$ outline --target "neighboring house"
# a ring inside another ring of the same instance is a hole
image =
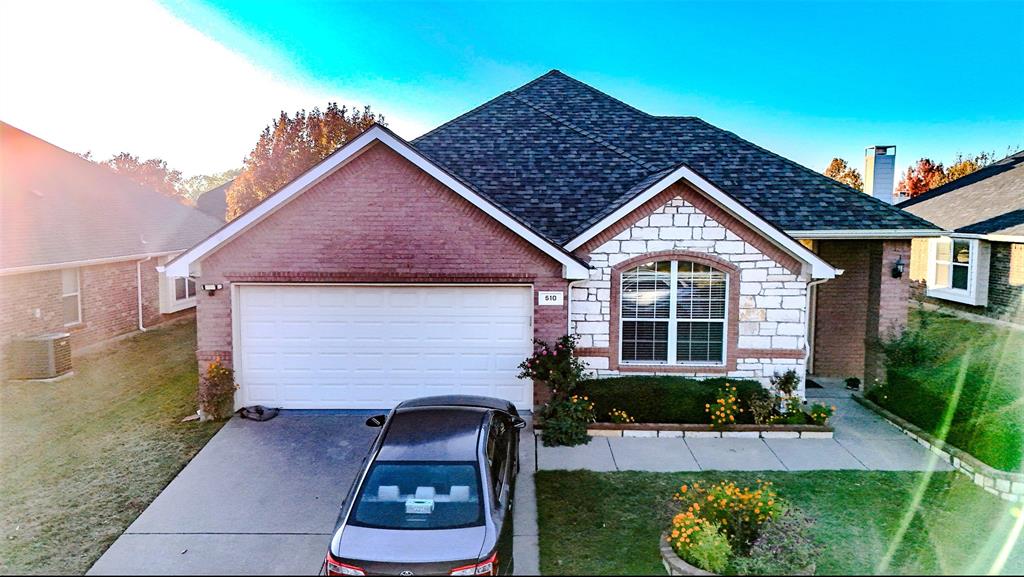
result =
[[[550,341],[568,332],[579,336],[580,352],[591,369],[601,375],[634,374],[725,375],[766,380],[786,369],[842,376],[873,374],[879,362],[871,346],[889,329],[905,323],[909,292],[907,278],[893,278],[889,269],[909,258],[910,238],[938,231],[932,224],[774,154],[694,117],[652,117],[555,70],[467,113],[409,143],[377,124],[167,266],[170,275],[194,275],[201,284],[221,288],[198,295],[199,367],[218,357],[236,369],[238,405],[260,404],[294,408],[382,408],[412,396],[456,391],[501,396],[529,409],[536,399],[532,383],[517,379],[517,366],[531,351],[533,337]]]
[[[914,240],[911,265],[912,279],[923,283],[923,290],[917,291],[917,296],[926,301],[998,319],[1024,324],[1024,190],[1024,150],[975,172],[902,203],[898,206],[948,230],[950,234],[937,238]]]
[[[104,167],[81,158],[0,121],[0,360],[9,361],[6,353],[10,338],[57,332],[70,332],[73,352],[86,345],[155,324],[195,306],[195,283],[188,278],[171,279],[157,273],[156,267],[217,230],[223,223],[150,189],[144,188]]]
[[[222,222],[226,221],[227,206],[226,197],[228,188],[234,183],[233,179],[221,185],[205,192],[198,197],[196,201],[196,208]]]

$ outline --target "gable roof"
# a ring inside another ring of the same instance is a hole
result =
[[[515,90],[504,94],[412,141],[414,146],[439,165],[462,178],[469,185],[558,244],[567,244],[621,207],[664,175],[683,164],[776,228],[785,231],[849,231],[936,230],[935,225],[766,150],[695,117],[666,117],[649,115],[564,74],[554,70]]]
[[[951,231],[970,234],[1024,236],[1024,151],[1020,151],[986,167],[899,204],[900,208],[929,220]]]
[[[84,159],[8,124],[0,122],[0,270],[9,273],[21,270],[124,257],[162,254],[184,250],[216,230],[221,223],[154,190],[143,187],[105,167]]]
[[[235,179],[231,179],[225,183],[201,194],[196,200],[196,208],[204,213],[217,219],[222,222],[226,221],[227,206],[226,199],[226,194],[228,189],[234,183]]]
[[[370,146],[380,144],[387,146],[537,248],[563,265],[564,277],[572,279],[588,278],[588,268],[575,257],[534,230],[528,225],[496,204],[478,194],[457,177],[430,161],[408,143],[386,128],[376,123],[291,182],[166,265],[163,269],[171,276],[186,276],[194,273],[194,266],[204,258],[249,229],[356,157]]]

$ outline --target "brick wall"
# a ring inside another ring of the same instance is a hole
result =
[[[806,280],[801,279],[799,262],[769,243],[761,236],[724,213],[689,187],[676,185],[596,238],[576,252],[587,257],[593,269],[589,280],[575,285],[572,290],[572,325],[591,369],[602,376],[625,372],[668,373],[704,376],[724,374],[766,380],[775,373],[794,368],[803,376],[806,351]],[[617,290],[622,265],[646,260],[691,260],[712,266],[729,274],[730,290],[726,366],[688,367],[640,367],[619,364]]]
[[[200,290],[198,297],[198,357],[201,372],[214,356],[232,364],[231,282],[245,282],[532,283],[536,290],[567,290],[561,265],[384,145],[377,144],[205,259],[199,283],[222,283],[226,288],[210,296]],[[534,308],[534,336],[551,341],[567,332],[565,308],[545,306]]]
[[[12,337],[34,335],[55,332],[70,332],[72,336],[72,353],[82,348],[138,329],[136,260],[80,268],[80,285],[82,308],[82,323],[65,328],[63,316],[61,270],[55,270],[0,277],[0,359],[8,360],[6,346]],[[159,283],[155,259],[143,264],[143,307],[146,326],[154,325],[167,320],[190,314],[191,310],[163,316],[159,309]]]
[[[912,255],[912,297],[919,301],[1024,325],[1024,244],[999,242],[991,242],[988,287],[988,306],[974,306],[926,296],[927,268],[927,239],[914,239]]]
[[[901,330],[906,325],[910,287],[909,269],[898,279],[892,277],[891,270],[894,263],[900,258],[905,264],[910,262],[911,245],[909,240],[880,241],[876,240],[823,240],[817,242],[817,253],[835,267],[844,269],[844,274],[816,287],[814,374],[831,377],[858,377],[868,382],[881,376],[882,357],[878,348],[879,340]]]

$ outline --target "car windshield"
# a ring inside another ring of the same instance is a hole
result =
[[[483,513],[478,470],[474,463],[452,462],[377,462],[372,467],[357,498],[349,522],[354,525],[381,529],[449,529],[482,525]]]

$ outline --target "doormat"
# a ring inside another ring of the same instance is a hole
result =
[[[805,383],[805,387],[811,389],[823,389],[824,387],[813,380],[809,379],[807,379]]]

